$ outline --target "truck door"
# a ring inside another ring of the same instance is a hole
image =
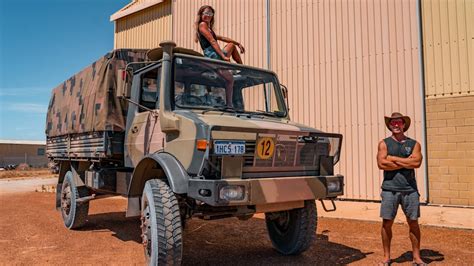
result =
[[[159,118],[159,101],[161,73],[161,64],[140,74],[134,78],[134,85],[132,88],[131,100],[138,103],[145,108],[129,103],[129,107],[127,117],[127,130],[125,142],[125,165],[128,167],[135,167],[142,158],[146,155],[160,150],[164,148],[164,138],[165,136],[161,130]]]

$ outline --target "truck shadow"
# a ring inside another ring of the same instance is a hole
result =
[[[252,219],[245,222],[236,221],[228,222],[221,221],[216,224],[206,224],[207,222],[200,222],[192,227],[198,227],[193,230],[190,228],[185,231],[185,248],[183,256],[183,265],[232,265],[236,264],[243,265],[344,265],[364,259],[368,255],[372,253],[364,253],[357,249],[344,245],[330,241],[327,235],[319,234],[315,234],[315,240],[310,248],[299,256],[283,256],[273,249],[271,242],[267,234],[266,226],[264,220],[260,219]],[[199,232],[194,230],[199,228]]]
[[[140,221],[137,217],[131,218],[125,218],[125,212],[110,212],[108,213],[89,214],[86,225],[79,230],[84,231],[103,231],[108,230],[112,232],[112,236],[117,238],[123,241],[133,241],[141,244],[141,236]]]
[[[234,218],[220,220],[208,221],[193,219],[187,222],[184,232],[184,246],[183,265],[236,264],[270,264],[327,265],[343,265],[358,261],[363,259],[373,252],[365,253],[356,248],[329,241],[328,231],[323,231],[323,234],[316,234],[314,243],[308,250],[299,256],[283,256],[275,251],[268,236],[264,219],[255,218],[245,221],[240,221]],[[113,212],[89,215],[87,225],[80,230],[91,231],[102,231],[107,230],[111,231],[113,236],[123,241],[133,241],[141,244],[141,237],[140,222],[138,218],[125,218],[125,212]]]

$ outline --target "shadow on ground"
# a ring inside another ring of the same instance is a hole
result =
[[[123,241],[133,241],[141,244],[141,237],[140,222],[138,218],[125,218],[125,212],[113,212],[109,213],[89,214],[88,220],[85,226],[80,229],[82,231],[101,231],[108,230],[112,232],[113,236]]]
[[[437,251],[432,250],[428,249],[423,249],[419,252],[424,262],[428,263],[435,262],[433,261],[439,262],[444,260],[444,255]],[[401,255],[397,258],[393,260],[393,262],[398,263],[412,262],[413,260],[413,255],[411,251],[407,251]]]
[[[264,220],[255,218],[245,221],[230,218],[216,221],[206,221],[195,219],[189,221],[184,232],[184,265],[235,264],[286,264],[313,265],[317,264],[340,265],[352,263],[363,259],[373,252],[365,253],[355,248],[330,241],[330,231],[325,231],[316,235],[313,245],[305,252],[299,256],[282,256],[274,250],[268,236]],[[81,230],[90,231],[102,231],[107,230],[111,231],[113,236],[123,241],[133,241],[141,244],[140,232],[140,222],[138,218],[125,218],[125,212],[113,212],[109,213],[93,214],[89,216],[87,225]]]

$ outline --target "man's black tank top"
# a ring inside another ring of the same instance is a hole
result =
[[[382,190],[405,192],[411,192],[418,191],[415,177],[415,173],[414,169],[409,169],[403,168],[398,170],[390,171],[384,171],[384,179],[382,185]],[[392,137],[387,137],[384,141],[387,147],[388,155],[396,156],[404,158],[407,158],[411,155],[416,144],[415,140],[408,138],[402,142],[395,141]]]
[[[198,31],[199,40],[202,50],[204,50],[212,45],[211,44],[199,31],[199,28]],[[215,40],[217,41],[217,37],[213,30],[210,27],[209,29],[210,31]]]

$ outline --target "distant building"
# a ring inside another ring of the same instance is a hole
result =
[[[48,160],[45,154],[46,148],[46,141],[35,141],[13,140],[0,140],[0,167],[2,167],[11,164],[18,164],[25,163],[33,167],[47,166]]]

